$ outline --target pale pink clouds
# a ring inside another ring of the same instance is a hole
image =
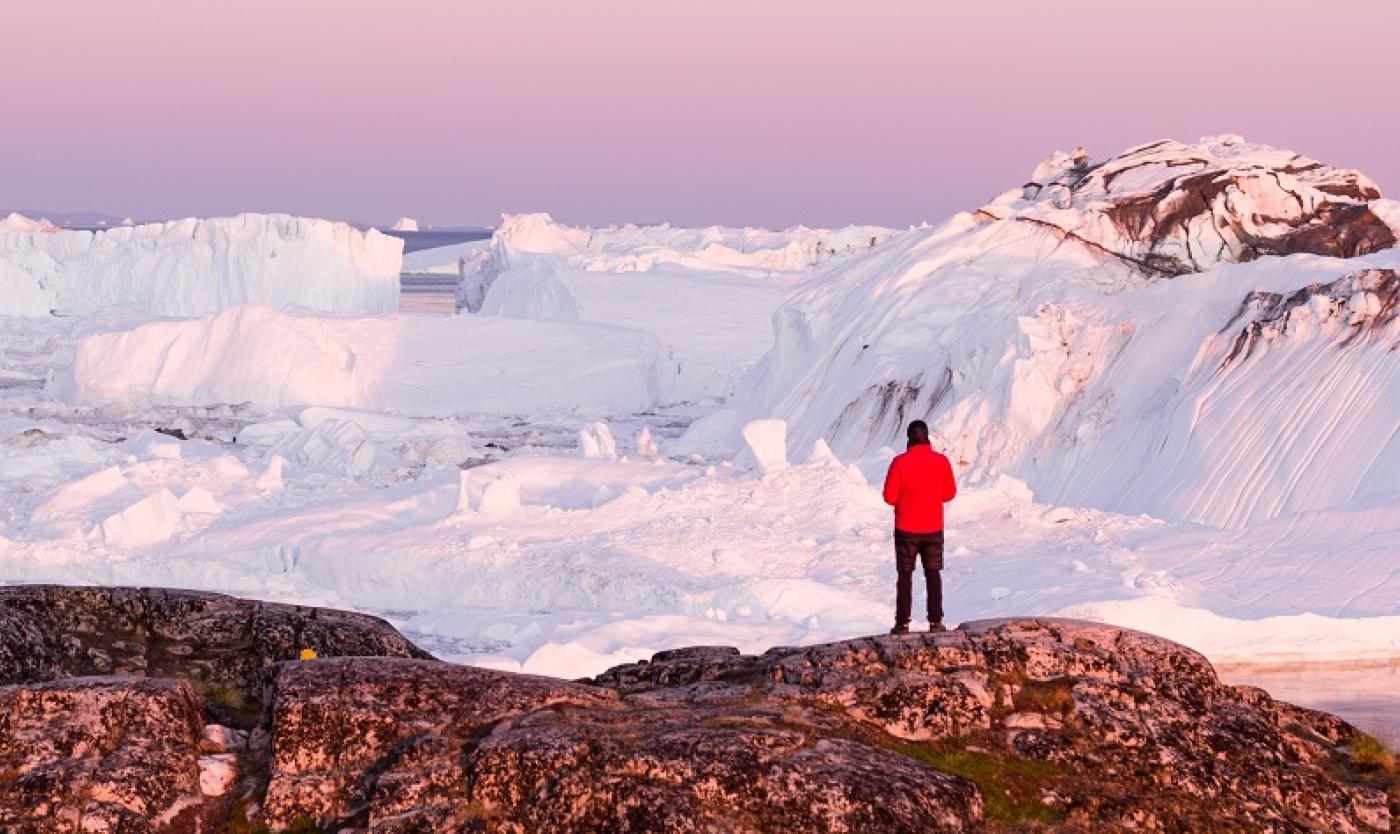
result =
[[[546,210],[576,222],[657,221],[786,224],[936,220],[1020,182],[1045,152],[1081,144],[1101,155],[1156,138],[1234,132],[1364,170],[1400,190],[1400,158],[1394,151],[1400,5],[1383,0],[1330,3],[1179,0],[1175,2],[818,2],[794,0],[606,2],[342,2],[299,0],[214,4],[145,1],[6,4],[1,29],[0,206],[88,208],[145,216],[275,209],[380,222],[406,213],[434,223],[490,223],[501,211]]]

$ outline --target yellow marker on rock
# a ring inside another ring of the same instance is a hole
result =
[[[299,659],[304,661],[309,660],[313,660],[317,658],[315,650],[308,648],[304,648],[300,650]]]

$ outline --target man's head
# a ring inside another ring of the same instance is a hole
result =
[[[930,443],[928,428],[925,422],[921,420],[915,420],[908,425],[907,432],[908,445],[912,446],[917,445],[926,445]]]

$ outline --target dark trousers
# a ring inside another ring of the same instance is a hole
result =
[[[944,532],[917,534],[895,530],[896,567],[897,571],[896,625],[901,627],[910,624],[912,603],[912,580],[917,558],[922,564],[926,586],[928,619],[930,623],[941,623],[943,618],[941,571],[943,563]]]

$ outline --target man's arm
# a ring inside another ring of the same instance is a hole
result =
[[[943,464],[945,469],[944,482],[944,495],[943,500],[945,503],[952,500],[956,497],[957,489],[956,482],[950,460],[944,455]]]
[[[900,491],[900,477],[898,469],[898,458],[895,458],[890,464],[885,481],[883,491],[883,498],[886,503],[893,506],[897,504]]]

